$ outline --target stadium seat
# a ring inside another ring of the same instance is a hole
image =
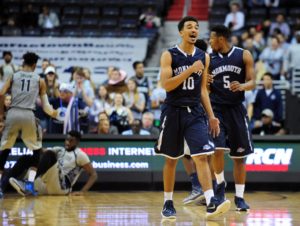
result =
[[[101,35],[101,30],[99,29],[84,29],[86,28],[82,29],[82,37],[100,37]]]
[[[246,22],[246,27],[251,27],[256,26],[261,23],[264,19],[262,18],[252,18],[248,19],[244,22]]]
[[[62,34],[63,36],[70,37],[80,37],[82,33],[81,30],[82,29],[76,28],[64,28]]]
[[[101,32],[101,37],[119,37],[120,35],[120,34],[119,30],[115,29],[102,29]]]
[[[120,20],[119,24],[120,28],[137,28],[138,22],[137,20],[133,19],[120,19]]]
[[[66,15],[78,15],[76,16],[80,15],[81,11],[81,8],[78,6],[65,6],[63,10],[63,14]]]
[[[98,7],[94,7],[90,6],[88,7],[84,7],[82,13],[84,16],[95,16],[95,17],[99,15],[99,9]]]
[[[45,29],[43,32],[43,36],[50,37],[57,37],[61,36],[61,32],[60,29]]]
[[[22,32],[23,36],[41,36],[42,33],[40,28],[27,28],[22,30],[24,31]]]
[[[247,18],[265,18],[267,13],[266,9],[264,8],[257,8],[253,9],[249,11],[247,16],[249,17]]]
[[[79,26],[79,21],[78,17],[74,17],[76,16],[72,17],[66,17],[62,18],[61,23],[62,26],[72,26],[76,27],[74,26]]]
[[[21,36],[22,32],[20,28],[12,27],[3,27],[2,30],[2,35],[5,36]]]
[[[139,9],[135,7],[136,8],[130,7],[124,7],[123,9],[122,7],[121,13],[123,18],[126,17],[126,18],[130,17],[134,18],[138,18],[140,14]]]
[[[114,28],[118,26],[118,19],[114,18],[101,18],[99,23],[101,27],[110,28]]]
[[[138,36],[138,30],[136,29],[122,29],[120,33],[120,37],[123,37],[134,38]]]
[[[300,8],[291,8],[289,11],[289,16],[292,17],[299,17],[300,13]]]
[[[271,8],[270,11],[270,18],[271,20],[276,18],[278,14],[283,14],[285,17],[286,15],[287,10],[284,8]]]
[[[83,17],[82,19],[81,17],[80,25],[86,27],[86,26],[90,27],[94,27],[98,26],[99,22],[98,18],[90,17]]]
[[[4,13],[10,16],[12,15],[10,14],[16,14],[20,13],[20,5],[18,4],[8,4],[10,5],[6,5],[4,9]]]
[[[120,12],[119,8],[117,7],[105,7],[104,9],[103,7],[102,14],[104,16],[109,16],[118,17]]]

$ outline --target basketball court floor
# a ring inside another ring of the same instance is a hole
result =
[[[0,201],[0,221],[1,225],[9,226],[20,225],[38,225],[45,226],[49,225],[62,226],[80,225],[99,226],[113,225],[118,226],[125,226],[129,225],[140,226],[155,225],[206,226],[281,226],[300,225],[300,192],[256,192],[247,194],[246,198],[252,208],[249,214],[241,214],[235,212],[233,203],[230,211],[223,217],[216,218],[214,221],[206,221],[204,217],[205,215],[205,207],[193,205],[183,206],[181,201],[188,193],[180,191],[175,193],[174,201],[177,212],[177,218],[175,222],[167,221],[162,221],[160,213],[162,206],[163,196],[163,192],[131,192],[117,193],[111,192],[107,193],[103,192],[91,192],[84,196],[44,196],[23,198],[14,194],[7,194],[4,199]],[[232,202],[233,199],[233,193],[228,193],[227,196]]]

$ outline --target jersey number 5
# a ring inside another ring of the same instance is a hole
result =
[[[194,78],[192,77],[190,77],[183,82],[183,86],[182,89],[185,90],[193,90],[194,88]]]
[[[229,77],[231,76],[227,75],[225,76],[223,76],[224,88],[230,89],[228,88],[230,88],[230,84]]]
[[[25,87],[25,82],[27,85],[26,86],[26,90],[25,91],[29,92],[30,86],[30,80],[21,79],[23,80],[21,80],[22,84],[21,91],[24,91]]]

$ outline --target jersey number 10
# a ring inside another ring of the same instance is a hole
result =
[[[26,86],[26,90],[25,91],[29,92],[30,86],[30,80],[21,79],[23,80],[21,80],[22,84],[21,91],[24,91],[25,87],[25,84],[28,84]]]
[[[183,86],[182,89],[185,90],[193,90],[194,88],[194,78],[192,77],[190,77],[183,82]]]

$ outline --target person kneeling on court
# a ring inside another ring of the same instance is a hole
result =
[[[69,131],[65,143],[65,147],[54,147],[45,151],[41,157],[37,172],[36,178],[34,182],[34,186],[39,195],[65,195],[70,193],[74,195],[81,195],[88,191],[97,179],[97,174],[90,161],[88,156],[78,146],[81,136],[80,132],[74,131]],[[10,175],[9,183],[16,189],[18,193],[24,196],[26,195],[24,182],[15,178],[19,176],[29,168],[30,164],[30,159],[26,156],[22,156],[17,162],[13,168]],[[72,192],[72,188],[83,170],[87,172],[89,176],[87,181],[81,190],[77,192]]]

